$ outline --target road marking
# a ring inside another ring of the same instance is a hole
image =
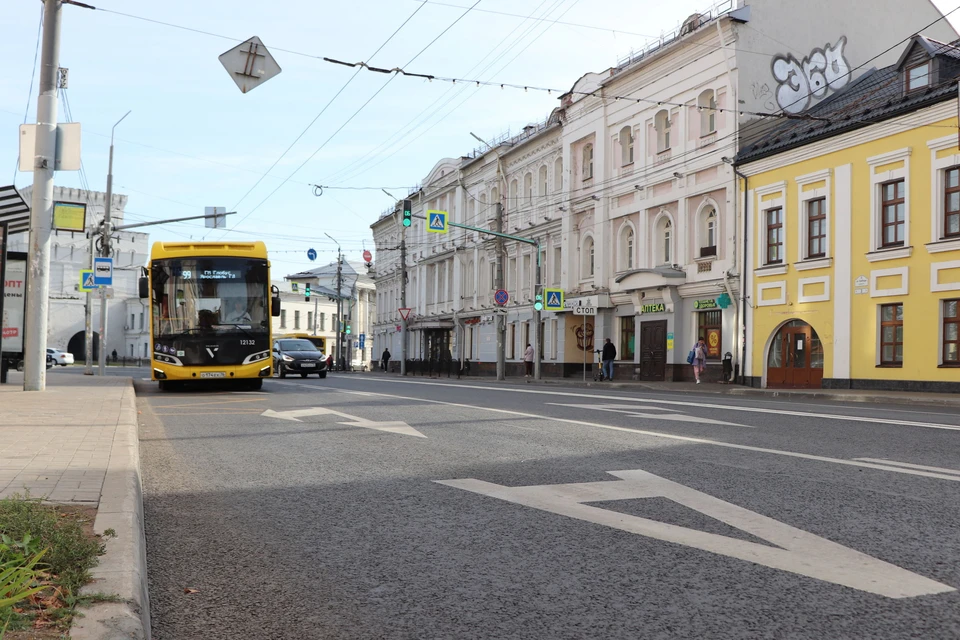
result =
[[[183,408],[202,407],[228,404],[238,404],[261,403],[265,400],[257,398],[251,398],[247,399],[218,400],[193,402],[174,404],[153,404],[155,408],[165,409],[174,408]]]
[[[610,471],[609,473],[622,480],[572,484],[509,487],[473,479],[435,481],[441,484],[557,514],[762,565],[890,598],[904,598],[952,592],[956,589],[786,524],[642,470]],[[657,497],[666,498],[771,543],[773,547],[621,513],[593,506],[586,503]]]
[[[373,393],[377,396],[408,401],[413,400],[431,404],[471,409],[520,417],[589,427],[626,433],[642,435],[690,443],[711,445],[726,448],[762,453],[835,464],[888,471],[943,480],[960,481],[960,477],[927,471],[902,468],[844,459],[732,443],[700,437],[683,436],[669,433],[610,425],[604,424],[487,407],[405,396],[380,393]],[[345,393],[352,393],[348,390],[341,390]]]
[[[338,422],[337,424],[348,426],[354,426],[377,430],[386,432],[425,438],[426,436],[403,421],[372,421],[345,413],[322,407],[307,408],[280,412],[269,409],[260,414],[261,416],[299,422],[303,422],[298,418],[316,415],[334,415],[348,420],[348,422]]]
[[[955,425],[920,422],[871,417],[853,416],[838,414],[826,414],[778,409],[771,409],[708,403],[697,401],[679,401],[629,397],[596,395],[572,392],[518,389],[446,383],[411,381],[379,378],[373,379],[357,377],[353,379],[369,382],[378,382],[383,381],[398,384],[412,384],[436,386],[452,386],[463,388],[526,394],[548,395],[622,401],[646,404],[651,403],[681,406],[693,408],[711,408],[721,410],[752,413],[783,415],[854,422],[868,422],[872,424],[887,424],[897,426],[908,426],[956,431],[960,431],[960,425]]]
[[[636,412],[636,405],[605,405],[550,403],[544,403],[547,405],[578,408],[590,410],[614,412],[643,419],[684,422],[696,424],[707,424],[748,428],[757,428],[751,426],[683,414],[677,410],[651,406],[645,408],[658,411],[675,412],[670,414],[657,414]]]
[[[960,470],[931,466],[921,465],[884,459],[862,458],[856,458],[856,460],[881,464],[889,466],[924,470],[956,475],[960,476]]]

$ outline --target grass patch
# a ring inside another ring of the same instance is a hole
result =
[[[96,566],[105,549],[102,539],[94,534],[92,527],[96,511],[92,508],[45,504],[28,496],[14,496],[0,501],[0,566],[5,562],[27,566],[38,553],[42,555],[35,567],[37,574],[31,585],[44,588],[10,606],[0,607],[0,630],[8,623],[7,640],[56,637],[68,628],[77,605],[98,599],[78,596],[80,588],[91,580],[90,571]]]

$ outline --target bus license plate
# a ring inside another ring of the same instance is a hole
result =
[[[316,367],[316,364],[314,363],[302,363],[301,366],[303,368],[312,368]]]
[[[225,372],[201,372],[200,375],[201,378],[225,378]]]

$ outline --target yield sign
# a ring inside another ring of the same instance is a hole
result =
[[[403,320],[407,320],[409,316],[412,309],[410,308],[399,308],[398,311],[401,316]]]

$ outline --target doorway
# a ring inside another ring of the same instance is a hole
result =
[[[430,329],[424,331],[424,353],[427,360],[440,361],[450,358],[451,331],[444,329]]]
[[[667,346],[666,342],[667,320],[658,321],[641,322],[640,351],[640,359],[641,369],[640,380],[645,381],[665,381]]]
[[[779,328],[771,341],[767,357],[767,388],[822,388],[824,359],[823,346],[817,334],[810,325],[800,320],[793,320]]]

